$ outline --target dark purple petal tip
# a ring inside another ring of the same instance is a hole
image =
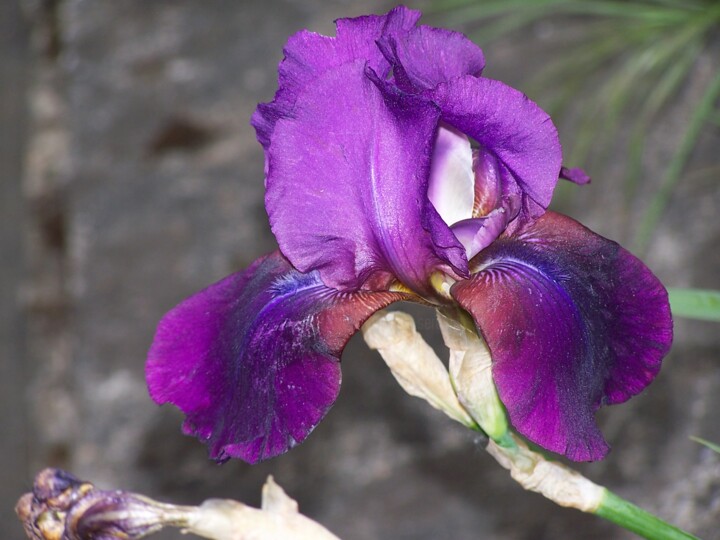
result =
[[[564,179],[576,184],[581,185],[585,185],[591,183],[591,178],[583,169],[579,168],[569,168],[562,166],[560,173],[560,178]]]
[[[461,305],[472,314],[492,353],[494,378],[500,397],[507,409],[512,423],[519,432],[541,446],[576,461],[589,461],[603,458],[609,449],[594,420],[594,413],[602,405],[619,403],[642,391],[657,374],[672,341],[672,323],[666,289],[644,264],[617,244],[592,232],[568,217],[550,211],[515,235],[501,237],[472,261],[473,279],[455,284],[451,293]]]
[[[145,367],[150,394],[158,404],[173,403],[187,415],[182,431],[205,442],[213,459],[221,461],[236,457],[252,463],[282,454],[305,439],[324,416],[337,397],[341,379],[339,357],[346,342],[373,312],[404,296],[398,293],[340,293],[323,285],[316,274],[302,274],[292,268],[284,257],[277,252],[257,261],[245,271],[233,274],[182,302],[161,320]]]

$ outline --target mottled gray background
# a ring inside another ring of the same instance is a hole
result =
[[[287,455],[255,467],[233,462],[220,467],[208,461],[202,444],[179,434],[180,414],[171,408],[157,408],[145,394],[143,359],[159,317],[179,300],[275,248],[263,207],[263,156],[248,122],[256,103],[272,99],[282,46],[290,34],[304,27],[331,34],[333,18],[387,10],[390,2],[298,0],[227,1],[219,0],[0,0],[0,24],[0,510],[2,539],[23,538],[11,509],[38,469],[50,465],[66,468],[105,487],[132,489],[173,502],[196,503],[208,497],[230,497],[257,504],[262,481],[269,472],[299,501],[302,510],[346,540],[393,539],[598,539],[630,537],[601,520],[555,506],[518,488],[467,433],[430,407],[403,394],[378,358],[355,337],[345,354],[343,390],[336,406],[307,442]],[[678,321],[675,347],[656,383],[640,397],[600,414],[605,433],[615,449],[605,462],[580,467],[588,476],[707,539],[720,539],[720,458],[687,439],[694,434],[720,442],[720,343],[717,324]],[[669,286],[720,287],[720,191],[717,172],[679,185],[645,260]],[[636,214],[618,214],[621,177],[610,163],[590,187],[569,189],[564,210],[606,235],[625,242],[632,235]],[[680,127],[713,69],[713,58],[700,57],[688,85],[651,135],[644,188],[651,191],[681,133]],[[527,64],[546,61],[533,44],[549,32],[548,28],[507,39],[485,49],[489,75],[519,85]],[[706,131],[691,160],[693,169],[716,166],[720,136],[716,127]]]

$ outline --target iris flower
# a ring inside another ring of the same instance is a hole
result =
[[[412,300],[442,308],[466,310],[491,352],[493,379],[513,427],[533,443],[577,461],[602,459],[609,449],[593,418],[598,407],[624,402],[647,386],[658,372],[672,340],[672,324],[666,290],[643,263],[614,242],[597,235],[569,217],[546,210],[559,177],[582,183],[587,179],[582,171],[562,168],[558,134],[549,116],[521,92],[481,75],[485,61],[481,50],[460,33],[416,24],[421,13],[400,6],[384,15],[338,20],[336,38],[303,31],[289,38],[279,70],[279,88],[272,102],[260,105],[251,120],[266,154],[266,209],[279,249],[184,301],[162,318],[149,354],[146,371],[150,394],[157,403],[172,403],[186,414],[183,431],[207,443],[212,459],[240,458],[252,463],[281,454],[304,440],[326,414],[338,395],[341,379],[339,358],[346,343],[372,313],[394,302]]]

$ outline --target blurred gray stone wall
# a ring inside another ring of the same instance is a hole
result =
[[[131,489],[174,502],[195,503],[209,497],[230,497],[257,503],[263,478],[271,472],[307,513],[347,540],[394,539],[601,539],[630,537],[600,520],[555,506],[518,488],[467,433],[424,404],[403,394],[378,358],[356,337],[346,351],[340,401],[308,440],[287,455],[255,467],[233,462],[220,467],[208,461],[201,444],[180,434],[181,414],[170,408],[157,408],[145,393],[143,361],[159,317],[181,299],[275,248],[263,206],[263,156],[248,120],[257,102],[272,99],[282,46],[290,34],[304,27],[331,34],[333,18],[385,11],[391,3],[366,1],[92,0],[6,0],[0,3],[1,134],[0,159],[0,356],[1,439],[0,527],[6,540],[23,538],[10,509],[37,469],[50,465],[66,468],[105,487]],[[678,322],[675,348],[657,382],[639,398],[601,413],[604,430],[615,449],[605,462],[580,467],[592,478],[707,539],[720,539],[720,458],[687,439],[694,434],[720,442],[720,345],[715,324]],[[676,193],[647,260],[668,285],[720,288],[720,193],[717,174],[708,181],[684,183]],[[624,241],[632,231],[634,215],[617,215],[617,179],[611,175],[575,192],[565,210],[604,234]],[[523,43],[506,42],[486,50],[491,75],[517,84],[525,62],[544,61],[527,53],[531,35]],[[678,142],[677,125],[698,92],[689,87],[668,118],[655,148],[659,154]],[[718,130],[704,137],[694,161],[717,165]],[[708,76],[708,59],[700,59],[694,76],[699,86]],[[421,327],[437,341],[431,314],[422,314]],[[662,173],[649,164],[649,181]]]

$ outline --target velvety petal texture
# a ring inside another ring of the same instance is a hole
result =
[[[256,130],[258,139],[266,150],[269,147],[275,124],[278,119],[292,115],[293,106],[298,96],[306,86],[327,71],[345,64],[360,59],[383,78],[389,73],[390,65],[375,43],[383,36],[390,36],[406,32],[413,27],[421,16],[420,12],[400,6],[383,15],[371,15],[349,19],[340,19],[336,21],[337,37],[331,37],[304,30],[291,37],[284,48],[284,57],[279,66],[278,91],[272,103],[260,104],[251,121]]]
[[[412,93],[435,88],[439,84],[466,75],[480,76],[485,64],[484,56],[481,49],[461,33],[427,26],[413,28],[407,32],[387,33],[378,41],[378,45],[393,66],[393,75],[398,87],[404,91]]]
[[[252,463],[281,454],[304,440],[326,413],[337,397],[341,379],[339,357],[346,342],[373,312],[405,297],[398,293],[342,293],[326,287],[316,274],[302,274],[293,269],[282,255],[275,253],[256,261],[250,268],[226,278],[182,302],[161,320],[149,354],[146,370],[149,392],[157,403],[173,403],[186,414],[183,432],[197,437],[208,445],[210,456],[219,461],[237,457]]]
[[[568,217],[549,212],[514,236],[504,235],[472,261],[473,279],[456,283],[450,291],[458,303],[471,313],[492,354],[494,379],[500,396],[516,429],[536,444],[577,461],[598,460],[608,452],[608,446],[594,421],[594,413],[601,405],[621,402],[640,392],[656,375],[672,341],[672,324],[666,290],[642,262],[615,243],[595,234]]]
[[[362,60],[328,71],[305,88],[296,101],[292,118],[277,121],[269,152],[266,203],[271,225],[281,250],[299,271],[318,270],[327,286],[345,289],[358,289],[372,282],[387,282],[394,277],[420,294],[427,293],[429,276],[438,268],[460,276],[467,276],[467,262],[463,248],[433,206],[427,196],[430,162],[439,114],[437,108],[427,100],[401,92],[366,68]]]

